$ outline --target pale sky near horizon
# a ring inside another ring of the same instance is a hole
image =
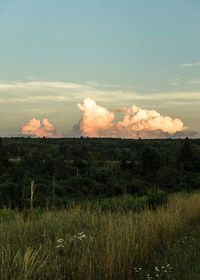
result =
[[[134,104],[140,107],[148,109],[154,109],[162,114],[175,118],[180,118],[190,131],[200,132],[200,36],[199,32],[200,22],[200,1],[196,0],[151,0],[34,0],[0,0],[0,131],[0,136],[12,136],[25,124],[32,118],[41,119],[48,118],[50,122],[54,124],[58,132],[66,135],[80,119],[81,113],[76,103],[82,103],[83,99],[89,97],[105,108],[130,107]]]

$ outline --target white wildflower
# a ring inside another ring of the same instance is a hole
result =
[[[66,247],[62,244],[59,244],[55,247],[58,248],[63,248]]]
[[[64,241],[64,239],[61,239],[61,238],[56,241],[59,243],[65,242]]]

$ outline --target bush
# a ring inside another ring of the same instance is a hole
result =
[[[2,208],[4,209],[0,209],[0,222],[8,222],[12,220],[14,220],[14,219],[16,215],[16,211],[13,210],[9,208]]]
[[[147,194],[147,202],[148,206],[152,209],[154,209],[161,205],[163,205],[167,203],[168,199],[167,193],[164,191],[156,191],[158,192],[152,191],[148,191]]]

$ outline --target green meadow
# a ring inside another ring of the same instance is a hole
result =
[[[200,254],[200,244],[199,240],[200,230],[199,224],[200,218],[200,193],[184,194],[186,193],[171,194],[167,203],[150,210],[146,206],[139,210],[129,210],[121,208],[113,210],[109,209],[103,210],[101,205],[93,207],[89,204],[84,206],[76,204],[72,205],[65,209],[50,211],[35,209],[24,210],[20,212],[5,208],[0,211],[0,279],[7,280],[52,280],[56,279],[81,280],[102,280],[167,279],[185,279],[189,280],[198,279],[200,272],[199,258]]]

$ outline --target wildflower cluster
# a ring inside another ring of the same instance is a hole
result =
[[[165,265],[167,266],[155,266],[153,269],[152,273],[150,274],[146,274],[146,277],[141,279],[153,280],[161,278],[165,275],[169,274],[173,269],[171,265],[169,264]],[[144,275],[142,272],[142,269],[141,267],[134,267],[134,272],[138,274],[139,278]],[[142,275],[140,274],[142,273]]]
[[[62,239],[58,239],[57,242],[56,248],[64,248],[65,247],[63,243],[65,241]]]
[[[147,280],[152,280],[154,278],[149,274],[147,274]]]
[[[134,267],[134,271],[137,273],[142,271],[142,268],[140,267],[136,268],[138,267]]]
[[[179,241],[179,242],[186,245],[187,244],[189,240],[187,236],[185,236],[180,240]]]
[[[161,267],[155,266],[153,273],[151,274],[153,275],[147,274],[147,278],[148,280],[157,279],[160,277],[161,277],[170,273],[173,269],[170,264],[165,265],[167,266],[159,266]]]
[[[77,235],[75,235],[68,240],[71,242],[76,240],[80,240],[80,241],[85,238],[86,238],[86,234],[83,232],[78,233]]]

